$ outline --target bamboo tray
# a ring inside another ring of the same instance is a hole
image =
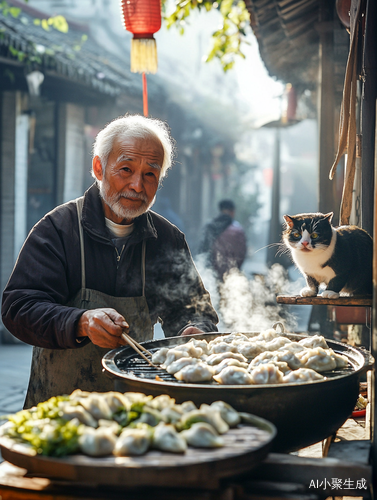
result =
[[[46,457],[39,455],[31,455],[27,448],[6,437],[0,437],[0,447],[3,458],[12,464],[25,469],[32,475],[54,479],[61,479],[93,485],[105,485],[134,487],[139,486],[187,487],[199,487],[209,489],[219,488],[219,481],[223,478],[233,476],[250,470],[265,459],[276,435],[276,428],[269,422],[261,418],[253,416],[253,426],[242,425],[230,430],[224,435],[225,447],[215,449],[188,448],[185,454],[174,454],[153,450],[140,457],[115,457],[93,458],[80,454],[72,455],[62,458]]]

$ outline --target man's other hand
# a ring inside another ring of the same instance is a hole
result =
[[[115,309],[109,308],[97,308],[99,309],[88,310],[84,312],[79,321],[76,337],[79,339],[85,337],[89,337],[93,344],[97,345],[100,347],[112,349],[127,344],[121,337],[123,331],[129,329],[129,325],[125,320],[123,316],[118,313]]]
[[[203,331],[198,328],[193,326],[188,326],[181,334],[181,336],[192,335],[196,334],[200,334],[204,333]]]

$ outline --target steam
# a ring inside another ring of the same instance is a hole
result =
[[[275,264],[270,268],[265,276],[259,275],[249,279],[243,272],[235,268],[225,275],[223,282],[217,281],[213,272],[205,264],[205,255],[198,255],[196,262],[197,267],[206,288],[210,292],[212,304],[217,312],[220,320],[218,327],[220,332],[240,331],[249,332],[258,332],[265,329],[271,328],[274,323],[279,321],[283,323],[288,331],[294,331],[297,326],[296,316],[288,312],[288,306],[275,303],[277,294],[298,294],[303,285],[300,281],[293,283],[289,281],[285,269],[279,264]]]

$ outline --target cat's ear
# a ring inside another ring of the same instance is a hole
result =
[[[324,215],[324,219],[327,219],[330,224],[331,222],[334,214],[332,213],[334,212],[331,212],[329,213]]]
[[[292,219],[289,215],[284,215],[283,217],[287,225],[287,227],[291,228],[291,230],[294,226],[294,223]]]

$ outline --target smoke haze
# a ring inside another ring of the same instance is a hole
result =
[[[225,275],[224,282],[217,281],[212,270],[205,265],[205,255],[199,255],[196,260],[196,264],[205,286],[210,293],[213,306],[218,314],[220,320],[218,327],[220,332],[240,331],[247,332],[256,332],[270,328],[275,322],[280,321],[285,325],[286,330],[293,332],[298,325],[295,316],[288,312],[288,306],[276,304],[276,295],[281,294],[297,295],[302,287],[300,280],[293,283],[288,280],[285,269],[280,264],[274,264],[268,271],[266,275],[257,275],[250,279],[241,271],[235,268]]]

